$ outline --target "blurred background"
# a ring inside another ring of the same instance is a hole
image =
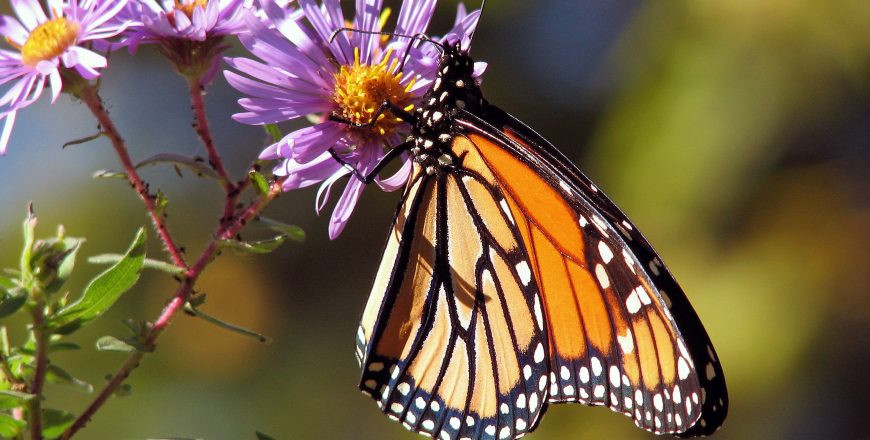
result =
[[[731,394],[730,417],[716,439],[870,439],[870,289],[870,3],[860,0],[671,1],[667,2],[555,0],[546,2],[489,2],[472,54],[490,63],[483,86],[488,99],[532,126],[565,152],[625,210],[653,243],[688,294],[719,352]],[[314,215],[314,188],[286,194],[271,206],[266,215],[305,228],[308,238],[264,257],[241,257],[227,252],[205,274],[199,288],[208,294],[206,312],[273,337],[267,346],[187,316],[180,316],[130,379],[133,395],[111,400],[79,437],[96,439],[174,437],[246,439],[259,429],[280,439],[411,439],[417,437],[385,417],[357,388],[358,369],[353,353],[354,336],[399,194],[368,189],[344,233],[335,242],[327,239],[328,215]],[[104,139],[62,149],[64,142],[94,134],[97,126],[85,107],[63,95],[53,107],[45,97],[19,114],[7,156],[0,158],[0,267],[16,267],[26,206],[32,200],[46,237],[62,222],[70,235],[88,238],[80,256],[122,251],[146,218],[134,193],[120,180],[91,178],[94,170],[119,168],[112,147]],[[103,80],[103,95],[137,161],[162,151],[205,156],[192,130],[186,85],[151,48],[143,48],[135,58],[123,52],[113,54]],[[95,351],[94,340],[105,334],[123,336],[122,318],[154,319],[175,285],[161,273],[150,272],[101,320],[73,338],[84,350],[59,353],[52,360],[98,387],[124,360],[120,355]],[[170,167],[145,169],[145,179],[168,194],[170,227],[192,256],[203,248],[220,212],[222,197],[214,184],[186,174],[180,179]],[[601,408],[553,405],[532,439],[599,438],[650,439],[624,417]],[[233,172],[239,176],[264,145],[263,130],[231,122],[239,95],[219,77],[206,98],[215,137]],[[48,405],[79,413],[90,397],[56,384],[48,389]],[[444,33],[452,23],[456,2],[440,2],[432,33]],[[76,294],[100,268],[81,259],[70,288]],[[151,257],[161,257],[161,249],[151,233]]]

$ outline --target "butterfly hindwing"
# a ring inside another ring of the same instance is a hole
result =
[[[518,245],[518,236],[500,235],[510,231],[505,214],[496,206],[497,189],[485,187],[480,178],[471,174],[422,175],[417,169],[393,225],[381,269],[361,324],[359,344],[363,371],[361,386],[389,416],[401,420],[409,429],[435,437],[485,439],[516,438],[533,429],[547,403],[547,343],[542,322],[535,322],[533,310],[538,289],[515,269],[526,257]],[[470,205],[474,196],[488,199],[479,205]]]

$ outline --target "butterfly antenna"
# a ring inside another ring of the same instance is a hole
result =
[[[472,31],[469,35],[469,47],[473,41],[473,37],[476,31],[479,27],[483,15],[484,9],[485,11],[486,0],[481,0],[480,12],[478,16],[477,23]]]
[[[409,38],[410,40],[401,61],[398,72],[402,72],[410,54],[411,49],[417,41],[423,41],[431,43],[438,48],[439,52],[443,54],[444,50],[444,46],[439,42],[432,39],[427,35],[423,33],[412,35],[383,31],[374,31],[360,30],[349,27],[344,27],[334,31],[329,38],[329,43],[332,43],[339,33],[346,32],[358,32],[362,34],[375,35],[384,35],[394,37],[398,37]]]

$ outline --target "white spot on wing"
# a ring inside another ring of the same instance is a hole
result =
[[[525,261],[521,261],[516,264],[516,269],[521,281],[524,286],[528,286],[531,279],[531,272],[527,262]]]
[[[536,295],[534,299],[534,311],[537,325],[540,330],[543,330],[543,317],[541,307],[540,298]]]
[[[626,328],[626,335],[617,335],[617,339],[620,346],[624,354],[631,354],[634,349],[634,345],[633,336],[630,329]]]
[[[633,314],[638,312],[641,307],[641,302],[637,295],[636,291],[632,291],[626,300],[626,307],[629,313]]]
[[[461,426],[461,422],[459,418],[457,417],[451,417],[449,423],[452,428],[458,430]]]
[[[410,385],[408,383],[402,382],[404,383],[400,383],[397,387],[397,389],[402,395],[406,395],[409,393],[410,389]]]
[[[593,213],[592,220],[593,224],[595,225],[598,230],[602,233],[602,235],[606,236],[608,235],[607,230],[607,225],[603,219],[597,215]]]
[[[619,368],[614,365],[610,367],[609,376],[611,385],[614,387],[619,387],[620,385],[621,380]]]
[[[579,372],[579,377],[582,383],[588,383],[590,379],[589,371],[585,366],[581,368]]]
[[[369,365],[368,370],[374,372],[378,372],[384,369],[384,364],[380,362],[374,362]]]
[[[541,343],[538,343],[534,353],[534,359],[536,363],[541,363],[544,359],[544,352],[543,347]]]
[[[600,286],[604,289],[610,288],[610,281],[605,269],[604,266],[600,264],[596,264],[595,271],[596,277]]]
[[[596,385],[593,390],[593,395],[597,398],[601,398],[604,396],[605,392],[605,386],[603,385]]]
[[[516,407],[522,409],[526,408],[526,395],[524,394],[520,394],[517,398],[516,403]]]
[[[607,264],[613,259],[613,254],[609,246],[603,241],[599,241],[598,248],[599,253],[604,263]]]
[[[506,199],[501,199],[499,203],[500,206],[505,215],[509,220],[512,224],[515,224],[515,221],[510,211],[510,209]]]
[[[650,297],[648,293],[643,285],[639,285],[635,290],[637,293],[640,300],[644,305],[648,305],[652,302]]]
[[[678,365],[678,372],[680,380],[685,380],[689,376],[690,370],[689,366],[685,358],[679,356]]]
[[[592,357],[591,360],[591,364],[592,372],[595,376],[599,376],[602,372],[603,370],[602,365],[600,361],[597,357]]]
[[[624,259],[627,266],[632,272],[632,273],[636,273],[635,265],[634,260],[632,256],[628,251],[627,249],[623,248],[622,253],[623,259]]]
[[[537,410],[538,404],[538,395],[534,393],[532,393],[529,398],[529,408],[531,412],[535,412]]]

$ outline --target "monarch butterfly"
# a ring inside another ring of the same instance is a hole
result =
[[[729,404],[722,369],[705,329],[684,294],[649,243],[615,204],[564,156],[536,132],[485,100],[473,75],[473,62],[460,42],[443,44],[431,41],[441,49],[437,78],[413,114],[386,103],[382,107],[414,125],[409,141],[391,150],[381,165],[404,151],[410,153],[414,167],[394,218],[380,267],[358,331],[356,353],[362,369],[360,386],[390,418],[401,421],[408,429],[438,439],[516,439],[535,429],[549,403],[575,402],[605,406],[629,416],[643,430],[687,437],[711,434],[723,424]],[[369,183],[381,166],[366,176],[352,169],[357,178]]]

